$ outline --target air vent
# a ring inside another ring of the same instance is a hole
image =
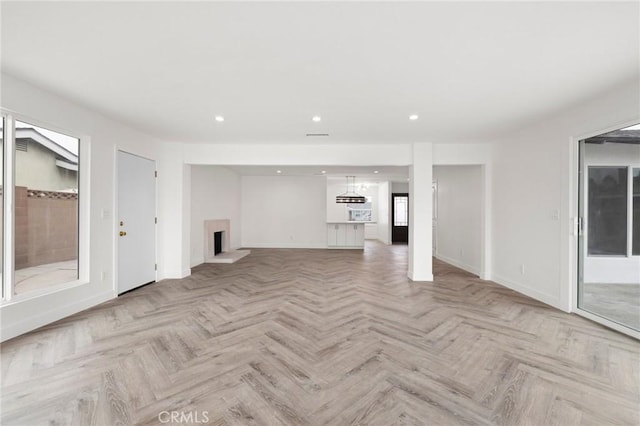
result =
[[[309,137],[327,137],[330,135],[326,133],[307,133],[306,136]]]
[[[22,151],[27,152],[28,150],[28,140],[25,138],[16,138],[15,143],[15,149],[18,151]]]

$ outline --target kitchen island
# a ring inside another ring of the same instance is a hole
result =
[[[349,221],[344,221],[340,222],[327,222],[327,247],[335,249],[364,249],[365,229],[365,222]]]

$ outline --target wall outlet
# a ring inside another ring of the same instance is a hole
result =
[[[520,271],[521,275],[524,275],[525,273],[525,266],[526,265],[522,264],[520,266]]]

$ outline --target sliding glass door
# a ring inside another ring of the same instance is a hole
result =
[[[640,124],[580,141],[580,182],[579,261],[578,308],[592,314],[630,329],[640,331]]]

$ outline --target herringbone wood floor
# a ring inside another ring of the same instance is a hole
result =
[[[406,246],[369,245],[365,251],[260,249],[234,265],[202,265],[187,279],[162,281],[5,343],[2,348],[2,425],[69,424],[159,424],[158,413],[175,410],[215,424],[302,425],[381,424],[479,424],[638,425],[640,396],[639,343],[574,315],[565,314],[512,291],[436,261],[434,283],[413,283],[406,278]]]

